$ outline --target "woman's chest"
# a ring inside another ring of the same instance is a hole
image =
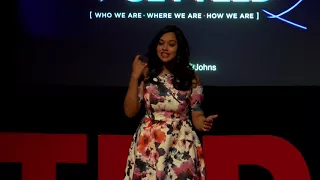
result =
[[[144,99],[146,103],[147,107],[150,107],[156,110],[167,111],[184,111],[189,103],[190,96],[191,92],[189,91],[182,91],[175,89],[173,85],[171,83],[165,82],[161,82],[154,84],[148,83],[150,84],[146,84],[144,92]]]

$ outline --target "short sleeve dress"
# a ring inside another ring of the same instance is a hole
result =
[[[196,133],[193,128],[192,123],[188,115],[189,110],[194,111],[201,111],[200,105],[203,98],[203,87],[199,85],[187,91],[182,91],[176,90],[173,86],[173,75],[167,74],[160,76],[156,79],[157,83],[146,83],[142,82],[139,86],[139,100],[144,103],[146,109],[146,113],[133,137],[126,165],[124,179],[127,180],[192,180],[205,180],[205,164],[203,156],[201,143]]]

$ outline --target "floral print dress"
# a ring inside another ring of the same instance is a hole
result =
[[[188,91],[178,91],[173,86],[173,76],[165,74],[157,77],[158,84],[145,84],[142,82],[139,86],[139,101],[144,102],[147,111],[138,128],[133,138],[129,151],[124,178],[126,180],[205,180],[205,166],[200,141],[193,128],[192,123],[188,116],[189,108],[192,111],[201,111],[200,107],[203,97],[202,93],[203,89],[201,84]]]

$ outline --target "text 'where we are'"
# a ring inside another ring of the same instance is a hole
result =
[[[165,13],[167,12],[162,13],[152,12],[142,13],[144,12],[96,12],[90,11],[90,19],[232,19],[255,20],[259,20],[259,12],[252,12],[234,13],[206,12],[208,13],[190,12],[187,13],[183,12],[177,12],[171,13],[173,12]]]

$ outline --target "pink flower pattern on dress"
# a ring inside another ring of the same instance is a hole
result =
[[[195,87],[188,91],[179,91],[174,88],[172,83],[173,79],[173,75],[166,75],[162,76],[158,76],[159,80],[158,84],[149,84],[142,82],[139,87],[139,93],[138,95],[139,101],[145,105],[147,112],[133,137],[126,165],[124,179],[127,180],[164,180],[168,179],[173,180],[205,180],[205,164],[200,141],[193,128],[192,123],[188,114],[189,110],[194,111],[201,111],[200,105],[203,99],[203,89],[201,85]]]

